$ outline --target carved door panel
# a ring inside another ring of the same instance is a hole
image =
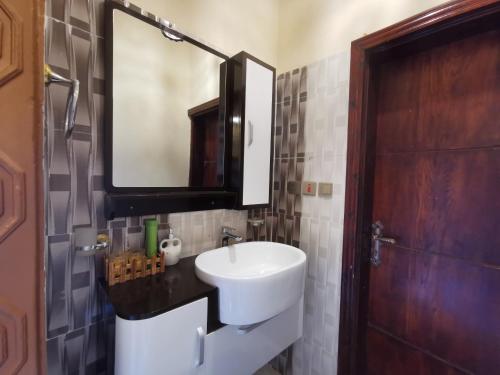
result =
[[[41,374],[45,372],[44,359],[43,266],[43,228],[42,151],[43,35],[43,0],[0,0],[0,374]]]

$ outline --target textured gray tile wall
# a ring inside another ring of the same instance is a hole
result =
[[[56,72],[69,77],[78,77],[81,83],[81,91],[74,135],[72,142],[66,142],[63,131],[64,112],[68,90],[61,86],[53,85],[46,89],[45,160],[46,198],[46,297],[48,373],[53,374],[107,374],[112,367],[114,347],[114,323],[113,314],[97,284],[97,278],[103,274],[102,257],[77,257],[73,248],[73,229],[77,227],[95,227],[104,232],[108,232],[108,225],[102,215],[102,201],[104,194],[102,183],[102,156],[101,144],[104,76],[103,71],[103,38],[98,32],[97,15],[101,13],[104,1],[74,1],[47,1],[47,8],[45,46],[46,61]]]
[[[104,99],[103,18],[104,0],[48,0],[46,6],[46,61],[54,71],[68,77],[77,77],[81,83],[75,129],[71,141],[66,142],[63,132],[64,113],[68,89],[54,84],[46,89],[45,158],[46,210],[46,296],[48,374],[113,374],[114,334],[114,314],[96,281],[104,275],[102,255],[91,257],[77,256],[74,250],[74,229],[80,227],[92,227],[111,236],[113,252],[143,246],[143,217],[122,218],[109,222],[104,219],[103,212],[104,189],[103,184],[103,149],[102,140]],[[217,210],[213,211],[163,215],[157,215],[160,225],[160,237],[167,236],[168,221],[183,242],[182,256],[193,255],[218,246],[221,225],[233,226],[242,234],[246,231],[247,212]]]

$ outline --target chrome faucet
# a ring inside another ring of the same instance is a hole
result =
[[[238,242],[242,241],[242,237],[232,233],[230,232],[234,231],[234,228],[227,227],[223,227],[222,230],[222,247],[228,246],[229,242],[229,239],[232,239]]]

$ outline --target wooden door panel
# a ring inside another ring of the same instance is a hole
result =
[[[500,273],[498,269],[474,264],[454,258],[429,254],[393,246],[382,247],[382,266],[370,270],[369,324],[380,327],[394,335],[430,352],[443,359],[475,373],[494,374],[500,366],[500,284]],[[368,340],[368,346],[375,355],[380,355],[381,349]]]
[[[381,220],[386,228],[386,233],[397,238],[400,246],[453,256],[471,261],[493,265],[500,265],[500,172],[500,148],[449,151],[445,152],[410,153],[377,156],[376,163],[373,220]]]
[[[388,61],[379,67],[377,81],[377,138],[376,153],[380,154],[403,151],[467,148],[500,145],[499,107],[500,99],[500,36],[500,30],[496,28],[460,39],[440,46]]]
[[[383,246],[381,250],[382,266],[370,270],[370,292],[368,304],[368,321],[373,324],[389,331],[393,334],[401,337],[407,336],[406,331],[408,323],[408,318],[411,313],[412,307],[412,287],[410,278],[412,262],[412,252],[408,251],[397,251],[390,247]]]
[[[414,229],[416,225],[419,206],[425,198],[416,194],[416,185],[421,185],[418,167],[416,166],[417,160],[414,154],[406,154],[402,155],[395,155],[377,156],[375,166],[374,197],[373,206],[372,223],[380,220],[384,226],[384,234],[397,238],[398,245],[406,247],[413,247],[415,240]]]
[[[376,354],[368,350],[367,365],[367,375],[393,375],[397,374],[412,375],[462,375],[467,373],[454,368],[423,352],[405,345],[401,345],[397,340],[379,332],[375,329],[369,327],[367,333],[367,338],[369,343],[379,348]]]

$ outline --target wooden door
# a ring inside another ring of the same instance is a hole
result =
[[[381,64],[377,72],[376,105],[375,119],[377,123],[374,190],[372,222],[382,221],[386,235],[397,238],[396,245],[382,245],[381,265],[370,269],[367,338],[368,374],[490,374],[500,373],[500,21],[494,28],[458,38],[435,47],[389,60]]]
[[[365,125],[363,200],[358,202],[358,216],[362,222],[358,227],[360,253],[356,343],[357,362],[344,372],[379,375],[500,374],[500,2],[470,11],[462,13],[471,17],[465,22],[451,16],[448,25],[440,23],[438,28],[422,28],[422,34],[374,49],[366,63],[370,69],[365,72]],[[376,249],[372,226],[376,222],[383,223],[383,237],[395,239],[396,243],[380,242],[380,265],[369,261]],[[348,210],[346,234],[352,232]]]
[[[188,116],[191,121],[191,142],[190,159],[189,182],[189,187],[215,187],[219,186],[223,183],[220,162],[220,148],[224,145],[221,141],[219,115],[219,98],[214,99],[188,110]]]
[[[43,44],[43,1],[23,0],[0,0],[0,202],[0,374],[41,374],[45,372],[44,360],[45,344],[43,302],[43,235],[42,146]]]

